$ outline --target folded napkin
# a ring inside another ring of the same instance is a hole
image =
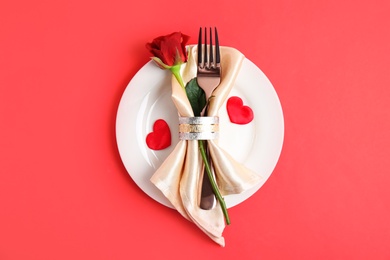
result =
[[[198,141],[186,140],[180,140],[172,152],[152,176],[151,181],[169,200],[172,204],[182,216],[196,224],[199,228],[218,244],[224,247],[225,243],[222,233],[225,227],[224,215],[218,202],[216,206],[210,210],[205,210],[199,207],[204,170],[203,162],[199,150]],[[243,165],[239,163],[226,152],[218,146],[218,140],[207,140],[218,186],[222,195],[238,194],[244,192],[258,184],[261,180],[261,177]],[[226,47],[221,47],[221,58],[222,76],[220,85],[213,91],[213,96],[210,100],[207,116],[218,116],[218,111],[228,96],[238,74],[240,70],[244,55],[234,48]],[[192,109],[185,92],[174,77],[172,79],[172,99],[178,111],[179,116],[184,117],[194,117]],[[196,77],[197,67],[196,56],[197,58],[197,46],[193,46],[189,48],[188,62],[182,65],[182,76],[185,83]]]

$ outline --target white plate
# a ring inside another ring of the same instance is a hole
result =
[[[155,171],[172,151],[179,140],[175,133],[178,123],[177,111],[171,99],[171,72],[162,70],[151,61],[140,69],[130,82],[124,92],[118,108],[116,127],[117,142],[120,155],[126,169],[136,184],[150,197],[168,207],[172,207],[171,203],[163,195],[149,180]],[[239,96],[244,101],[244,105],[250,106],[254,113],[254,120],[246,125],[238,125],[230,123],[226,110],[226,103],[222,106],[219,112],[220,122],[220,135],[219,142],[220,146],[230,153],[235,159],[264,177],[264,182],[243,194],[226,196],[225,200],[228,207],[232,207],[242,202],[254,194],[264,183],[272,173],[281,153],[284,135],[284,125],[282,108],[277,95],[271,83],[260,69],[249,60],[245,59],[230,96]],[[166,149],[158,151],[154,151],[148,148],[145,141],[147,134],[152,131],[153,122],[160,118],[165,120],[170,127],[172,135],[172,145]]]

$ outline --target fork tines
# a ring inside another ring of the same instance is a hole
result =
[[[198,44],[198,66],[202,68],[211,69],[216,68],[220,66],[220,57],[219,42],[218,37],[217,28],[214,28],[215,40],[215,47],[213,47],[213,43],[212,30],[210,27],[209,32],[209,45],[206,44],[208,44],[207,39],[207,28],[204,28],[204,45],[202,42],[202,29],[201,27],[199,31]],[[214,48],[215,50],[215,56],[214,53]],[[214,59],[215,57],[215,61],[214,63]],[[204,52],[203,49],[201,49],[204,48]]]

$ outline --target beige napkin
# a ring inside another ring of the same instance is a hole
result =
[[[217,243],[224,247],[225,243],[222,233],[225,227],[224,217],[219,202],[212,210],[204,210],[199,207],[203,175],[203,162],[199,152],[198,141],[194,141],[180,140],[172,152],[154,174],[151,179],[152,183],[164,194],[178,211],[187,219],[193,222],[204,232]],[[216,180],[222,195],[239,194],[251,188],[256,185],[261,181],[261,177],[236,161],[225,151],[219,147],[217,140],[209,140],[208,142],[213,165],[215,170]],[[213,93],[214,98],[210,100],[208,116],[217,116],[220,108],[228,96],[238,74],[245,56],[234,48],[225,47],[221,47],[221,56],[222,78],[219,86]],[[194,116],[186,94],[174,77],[172,79],[172,99],[177,109],[180,116],[189,117]],[[182,74],[184,82],[187,82],[196,76],[196,69],[197,45],[189,48],[189,55],[188,62],[182,65]]]

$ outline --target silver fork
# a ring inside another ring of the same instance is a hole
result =
[[[215,47],[213,47],[212,29],[210,27],[209,33],[210,39],[209,46],[207,46],[207,30],[205,27],[204,36],[204,44],[202,44],[202,27],[199,31],[198,46],[198,55],[197,78],[197,83],[205,92],[207,104],[214,90],[220,83],[221,77],[220,54],[219,45],[217,30],[215,27]],[[204,175],[202,187],[200,207],[203,209],[208,210],[214,207],[216,200],[210,181],[206,172]],[[201,114],[204,115],[207,113],[207,105],[203,110]],[[208,152],[208,149],[205,150]],[[211,167],[211,161],[210,164]]]
[[[206,97],[207,102],[212,94],[215,88],[219,85],[221,78],[220,53],[219,47],[219,43],[217,30],[215,27],[215,58],[214,55],[214,49],[213,44],[212,31],[210,27],[210,42],[208,47],[207,44],[207,31],[205,27],[204,36],[205,40],[203,46],[202,41],[202,27],[199,31],[198,46],[198,57],[197,78],[197,82],[200,87],[205,91]]]

